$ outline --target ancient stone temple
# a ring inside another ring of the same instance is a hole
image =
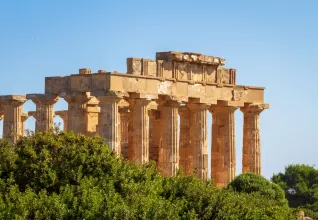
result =
[[[208,173],[208,158],[207,127],[212,126],[211,167],[211,177],[219,187],[226,186],[235,176],[236,164],[234,119],[234,113],[239,107],[244,115],[243,140],[243,172],[253,172],[261,174],[260,125],[260,114],[263,110],[268,108],[268,104],[264,104],[264,87],[236,85],[236,69],[224,68],[225,60],[221,58],[194,53],[166,52],[158,52],[155,60],[140,58],[127,58],[127,74],[100,70],[96,73],[92,73],[91,69],[80,69],[78,74],[61,77],[45,77],[45,94],[35,94],[0,96],[0,119],[4,119],[3,137],[12,141],[17,141],[19,135],[23,135],[24,120],[29,116],[33,116],[36,120],[35,132],[46,131],[53,127],[54,116],[59,116],[63,119],[65,130],[92,136],[98,135],[104,138],[111,149],[119,155],[142,164],[154,159],[162,175],[175,175],[178,169],[182,167],[186,175],[194,173],[201,179],[207,179]],[[36,111],[26,114],[22,112],[23,103],[28,100],[32,100],[36,106]],[[54,112],[54,105],[60,97],[68,103],[68,110]],[[206,118],[210,112],[214,121],[209,125]]]

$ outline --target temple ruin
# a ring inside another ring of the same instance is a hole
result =
[[[209,112],[212,116],[211,177],[219,187],[225,186],[235,177],[236,165],[234,119],[234,113],[238,108],[244,113],[242,171],[261,174],[260,125],[260,113],[270,105],[264,103],[264,87],[236,85],[236,70],[231,68],[224,68],[225,60],[219,57],[208,56],[197,53],[163,52],[157,52],[155,60],[140,58],[127,58],[127,74],[102,70],[92,74],[91,68],[80,69],[78,74],[61,77],[45,77],[45,94],[10,95],[0,96],[0,120],[3,120],[3,138],[16,142],[20,136],[24,134],[24,121],[31,116],[36,119],[35,132],[43,132],[53,128],[55,115],[63,118],[65,130],[92,136],[98,135],[104,138],[111,149],[119,155],[142,164],[152,160],[156,161],[158,168],[164,176],[175,175],[178,169],[182,167],[185,175],[195,173],[199,178],[206,180],[208,176],[208,154],[207,129],[208,125],[207,118]],[[68,109],[64,111],[54,111],[54,104],[62,97],[68,104]],[[22,106],[28,100],[32,100],[36,106],[36,111],[26,113],[22,113]]]

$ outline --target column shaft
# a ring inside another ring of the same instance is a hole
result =
[[[102,137],[106,139],[106,142],[111,149],[119,155],[121,154],[120,139],[120,119],[118,109],[118,104],[121,99],[119,97],[113,96],[99,96],[98,98],[100,101],[100,110],[98,128],[98,134]]]
[[[176,174],[179,167],[179,152],[178,129],[178,108],[180,103],[176,101],[168,101],[160,107],[161,121],[161,141],[159,150],[158,167],[161,171],[163,176],[171,176]]]
[[[142,99],[132,99],[134,100],[129,102],[131,103],[133,109],[132,112],[132,119],[133,133],[134,131],[133,137],[133,141],[132,148],[130,153],[132,153],[131,158],[133,160],[139,163],[145,163],[149,161],[149,125],[148,110],[148,106],[151,101],[150,100]]]
[[[237,108],[228,106],[213,106],[210,110],[212,113],[213,119],[212,130],[211,165],[211,176],[215,182],[218,187],[225,187],[234,179],[236,171],[236,159],[235,136],[235,130],[234,113]]]
[[[29,117],[28,113],[22,113],[21,122],[21,135],[24,136],[25,134],[25,122],[28,118]]]
[[[18,139],[18,137],[22,135],[21,131],[22,131],[22,106],[25,101],[26,101],[25,96],[2,96],[0,101],[2,101],[4,108],[4,112],[3,133],[3,138],[11,141],[15,143]]]
[[[160,113],[160,112],[156,110],[149,110],[149,159],[154,161],[157,163],[158,163],[159,151],[161,132]]]
[[[244,113],[243,139],[243,151],[242,166],[243,164],[242,172],[252,172],[257,174],[261,174],[261,156],[260,133],[260,113],[269,106],[265,104],[252,104],[254,105],[246,106],[240,110]]]
[[[192,166],[193,168],[193,156],[191,151],[190,140],[190,124],[189,120],[190,114],[188,107],[184,106],[180,106],[182,107],[179,107],[178,111],[180,118],[180,124],[179,145],[179,152],[180,156],[179,161],[179,167],[183,169],[185,175],[191,175],[193,171]]]
[[[126,108],[124,109],[122,109],[118,112],[120,112],[120,124],[121,142],[121,153],[123,157],[123,158],[128,159],[128,131],[129,119],[130,113],[128,109]]]
[[[190,145],[192,150],[193,162],[193,170],[199,178],[203,180],[207,180],[208,164],[207,140],[207,110],[210,105],[204,104],[187,104],[190,110],[190,117],[189,121],[190,125]]]
[[[67,132],[68,122],[68,111],[57,111],[56,110],[55,115],[60,117],[63,121],[63,131],[66,132]]]
[[[87,130],[87,126],[86,113],[86,109],[87,103],[90,99],[86,93],[79,93],[77,94],[69,95],[64,98],[68,103],[68,125],[67,129],[68,131],[72,131],[76,134],[86,134]]]

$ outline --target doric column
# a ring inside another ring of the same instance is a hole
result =
[[[123,96],[121,93],[112,92],[104,94],[96,94],[96,96],[100,102],[99,105],[100,105],[99,122],[98,121],[97,131],[99,135],[106,140],[106,144],[115,152],[119,155],[121,154],[120,135],[120,118],[118,105]]]
[[[36,121],[35,132],[44,132],[48,131],[54,127],[54,105],[58,100],[58,96],[56,95],[42,94],[28,94],[25,98],[30,99],[36,104]]]
[[[207,139],[207,110],[209,107],[209,105],[200,103],[201,104],[186,104],[190,110],[190,116],[189,120],[190,126],[190,130],[189,141],[191,149],[192,149],[193,163],[192,169],[201,180],[207,180],[208,168],[208,162]]]
[[[13,142],[17,142],[18,136],[23,135],[21,134],[22,120],[21,122],[22,116],[22,106],[26,101],[26,97],[21,95],[22,96],[14,95],[9,95],[7,96],[0,96],[0,102],[3,103],[4,108],[4,112],[3,133],[3,138],[9,140]]]
[[[66,110],[62,111],[57,111],[56,110],[55,115],[60,117],[63,121],[63,131],[66,132],[67,132],[68,124],[68,111]]]
[[[161,127],[161,141],[159,149],[158,167],[161,172],[163,176],[171,176],[176,174],[179,167],[179,152],[178,129],[178,109],[180,102],[170,100],[172,101],[166,101],[160,105]]]
[[[122,108],[119,110],[120,118],[120,131],[121,149],[121,153],[123,157],[123,158],[128,159],[128,127],[129,123],[130,113],[128,108]]]
[[[189,123],[190,114],[189,110],[187,106],[180,106],[178,110],[178,111],[180,118],[180,125],[179,146],[179,157],[180,155],[179,162],[179,167],[184,169],[184,175],[188,175],[192,173],[193,169],[192,170],[193,164],[193,157],[190,144],[190,121]]]
[[[132,160],[142,164],[148,162],[149,160],[149,125],[148,110],[148,106],[151,101],[152,100],[141,98],[133,98],[129,100],[131,112],[133,132],[133,144],[130,146],[132,147],[129,152],[129,158]]]
[[[157,164],[158,162],[160,141],[161,133],[160,113],[160,112],[156,110],[150,110],[148,111],[149,119],[149,159],[155,161]]]
[[[79,93],[69,94],[64,97],[65,101],[68,102],[68,126],[67,131],[72,131],[76,134],[86,134],[87,130],[86,112],[86,107],[88,102],[91,98],[87,93],[83,92],[84,93]]]
[[[29,117],[29,116],[27,112],[23,112],[21,118],[21,135],[24,136],[25,134],[25,122]]]
[[[241,110],[244,114],[243,140],[243,145],[242,172],[252,172],[257,174],[261,174],[261,157],[260,134],[260,113],[265,109],[269,108],[269,104],[252,104],[248,105],[245,105]]]
[[[225,187],[234,179],[236,171],[236,159],[235,136],[235,128],[234,113],[237,107],[227,106],[213,106],[209,109],[213,116],[212,129],[212,135],[211,158],[211,176],[214,181],[218,187]]]
[[[98,107],[99,102],[97,98],[96,97],[92,97],[88,102],[86,108],[86,116],[85,118],[87,127],[86,131],[86,135],[91,136],[95,136],[98,123],[98,118],[100,111]]]

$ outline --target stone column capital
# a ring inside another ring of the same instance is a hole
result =
[[[21,116],[21,121],[24,122],[29,118],[29,116],[28,112],[23,112]]]
[[[26,97],[27,99],[31,99],[36,105],[52,105],[56,103],[58,101],[59,97],[57,95],[47,94],[27,94]]]
[[[238,108],[239,107],[231,106],[225,106],[213,105],[209,108],[209,112],[213,114],[222,113],[234,113]]]
[[[25,95],[3,95],[5,96],[0,96],[0,101],[4,106],[7,105],[11,105],[13,107],[18,107],[24,104],[27,100]]]
[[[262,112],[264,110],[269,108],[269,104],[245,104],[245,106],[240,108],[240,110],[244,113],[253,113],[258,114]]]
[[[186,105],[190,110],[191,111],[207,110],[208,110],[210,106],[209,104],[201,103],[187,103]]]
[[[87,92],[82,92],[78,93],[66,94],[60,97],[62,97],[67,102],[69,103],[67,104],[75,103],[82,104],[86,104],[91,98]]]
[[[180,116],[183,115],[187,115],[189,112],[189,108],[186,106],[180,106],[178,109],[178,113]]]

